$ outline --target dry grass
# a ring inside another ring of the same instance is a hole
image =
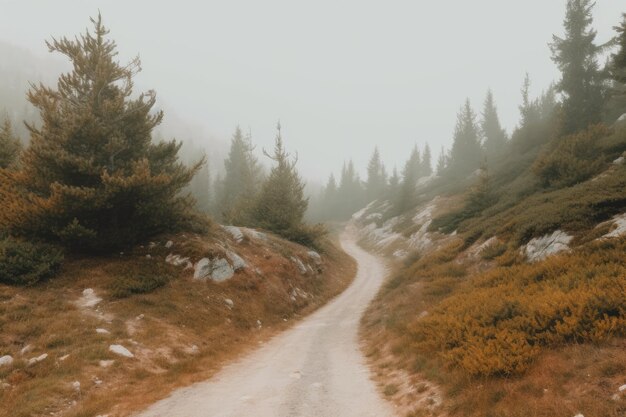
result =
[[[482,256],[468,256],[460,239],[438,250],[416,258],[390,279],[365,315],[362,330],[367,357],[375,370],[381,391],[391,383],[401,388],[391,399],[408,416],[433,415],[466,416],[543,416],[570,417],[580,412],[587,416],[617,417],[626,413],[626,395],[615,397],[618,387],[626,382],[626,364],[624,306],[625,273],[623,259],[626,239],[588,243],[573,252],[530,265],[524,263],[517,250],[510,249],[487,262]],[[534,349],[518,371],[488,376],[482,371],[473,376],[458,359],[470,357],[470,363],[484,369],[505,369],[511,349],[501,348],[502,362],[492,362],[496,356],[486,351],[489,342],[497,341],[499,336],[514,328],[517,335],[528,332],[524,339],[533,343]],[[429,408],[417,393],[423,385],[442,388],[444,407]],[[501,307],[509,304],[520,308],[509,317]],[[537,327],[545,319],[552,324],[540,331]]]
[[[325,246],[322,264],[318,269],[306,254],[306,248],[268,235],[266,240],[248,239],[238,244],[224,234],[213,237],[187,236],[164,237],[158,246],[138,248],[132,253],[106,258],[69,259],[56,279],[32,288],[19,288],[0,285],[0,356],[10,353],[16,360],[12,366],[0,368],[0,401],[0,417],[52,416],[87,417],[102,414],[125,416],[165,396],[175,388],[208,378],[226,362],[252,348],[318,307],[345,288],[354,276],[354,262],[328,242]],[[235,250],[250,266],[225,283],[192,281],[191,271],[166,265],[162,261],[169,252],[189,256],[196,262],[201,256],[221,254],[227,249]],[[129,275],[139,272],[148,252],[159,266],[156,270],[172,274],[174,278],[158,282],[162,286],[144,294],[126,294],[120,299],[115,289],[120,274]],[[80,308],[75,303],[85,288],[93,288],[104,300],[95,308]],[[109,344],[122,344],[135,354],[135,358],[129,359],[117,356],[108,351]],[[289,256],[297,256],[317,271],[301,275]],[[26,360],[44,353],[49,355],[42,362],[29,366]],[[308,295],[290,299],[295,288]],[[33,347],[31,352],[21,356],[20,350],[29,344]],[[163,243],[168,238],[175,242],[171,249],[164,248]],[[101,360],[115,360],[111,366],[100,367]],[[95,328],[106,328],[111,334],[97,334]],[[73,381],[80,381],[80,391],[74,390]],[[234,302],[232,309],[224,302],[227,297]]]

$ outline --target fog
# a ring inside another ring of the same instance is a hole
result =
[[[77,35],[90,25],[88,18],[100,12],[118,45],[122,62],[140,54],[143,70],[136,79],[137,89],[155,89],[168,114],[203,131],[194,140],[206,140],[209,153],[216,138],[226,142],[237,125],[250,132],[258,151],[273,146],[276,122],[280,119],[287,148],[299,154],[299,170],[306,179],[322,181],[346,159],[352,158],[362,173],[374,146],[379,145],[386,166],[401,165],[415,142],[422,147],[427,140],[435,152],[450,143],[458,109],[467,96],[478,111],[488,88],[492,88],[503,124],[510,131],[518,121],[519,88],[526,71],[531,75],[533,94],[537,94],[558,76],[547,45],[554,33],[561,34],[565,0],[495,1],[323,1],[307,2],[281,1],[193,1],[159,2],[140,0],[120,1],[60,0],[0,0],[0,40],[29,50],[36,55],[47,56],[46,38]],[[598,43],[606,42],[624,10],[623,1],[601,0],[594,9]],[[175,135],[181,140],[190,133],[182,131]]]

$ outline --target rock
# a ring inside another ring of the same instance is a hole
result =
[[[262,322],[259,320],[257,320],[256,323],[257,329],[261,329],[262,327]]]
[[[29,353],[33,350],[33,346],[30,344],[29,344],[25,346],[20,350],[20,355],[23,356],[28,353]]]
[[[614,124],[615,125],[620,124],[618,123],[626,122],[626,113],[624,113],[618,118]]]
[[[114,344],[109,346],[109,351],[110,351],[118,355],[123,356],[129,358],[133,358],[134,356],[130,351],[123,346],[121,345]]]
[[[145,317],[144,314],[141,314],[137,316],[136,319],[137,320],[141,320]]]
[[[103,300],[99,297],[98,297],[94,290],[90,288],[87,289],[83,290],[81,299],[80,297],[77,302],[76,302],[78,306],[85,308],[90,308],[94,307]]]
[[[619,393],[620,392],[622,392],[626,391],[626,384],[622,385],[618,388]]]
[[[233,226],[222,226],[224,230],[228,232],[233,238],[237,243],[239,243],[243,241],[244,237],[243,233],[239,227]]]
[[[99,366],[103,368],[107,368],[114,364],[115,361],[113,360],[100,360],[99,362]]]
[[[317,265],[319,265],[322,263],[322,259],[318,252],[314,251],[308,251],[307,254],[310,259]]]
[[[253,229],[248,229],[245,231],[249,234],[248,235],[255,239],[260,240],[267,240],[267,236],[266,234]]]
[[[305,275],[307,272],[307,270],[305,266],[299,258],[293,256],[290,258],[293,263],[295,263],[299,271],[302,275]]]
[[[579,413],[574,416],[575,417],[583,417],[585,416],[581,413]]]
[[[111,333],[106,329],[102,328],[97,328],[95,329],[96,333],[100,334],[104,334],[107,335]]]
[[[212,270],[211,263],[210,259],[206,258],[203,258],[197,262],[194,268],[194,279],[200,279],[198,280],[204,279],[210,275]]]
[[[185,349],[185,351],[187,354],[194,355],[198,354],[200,351],[199,347],[195,344]]]
[[[234,274],[234,270],[231,266],[226,259],[218,258],[212,261],[212,266],[211,279],[217,282],[221,282],[231,278]]]
[[[569,250],[568,244],[574,237],[567,235],[564,231],[557,230],[550,235],[546,235],[542,237],[532,239],[523,249],[529,261],[534,262],[542,260],[554,254]]]
[[[234,270],[237,271],[241,269],[246,267],[247,265],[243,258],[242,258],[234,252],[230,251],[226,251],[226,255],[230,261]]]
[[[41,355],[40,356],[29,359],[28,364],[30,366],[38,363],[43,361],[44,360],[49,356],[47,355],[49,354],[45,353]]]
[[[211,261],[207,258],[203,258],[196,264],[194,274],[194,279],[203,280],[209,277],[214,281],[219,282],[224,281],[230,278],[234,275],[234,270],[225,258],[217,258]]]
[[[3,389],[7,389],[11,388],[11,385],[7,383],[3,382],[1,383],[0,384],[0,388]]]
[[[73,390],[78,393],[80,393],[81,389],[81,385],[79,381],[75,381],[71,383]]]
[[[174,254],[170,254],[165,258],[165,262],[172,265],[177,266],[182,266],[184,265],[186,267],[191,264],[191,263],[188,257],[183,257],[179,255]]]
[[[613,163],[613,164],[618,165],[623,165],[626,159],[624,156],[620,156],[620,157],[614,160]]]
[[[613,238],[620,237],[626,234],[626,213],[613,217],[612,221],[617,227],[602,237],[606,238]]]
[[[166,242],[165,247],[167,248],[171,248],[173,246],[173,242],[170,240]]]
[[[95,376],[92,378],[92,382],[97,386],[100,386],[103,382],[102,380]]]
[[[151,259],[152,258],[150,254],[147,254],[146,257],[147,259]]]
[[[227,298],[225,299],[224,300],[225,303],[231,310],[234,306],[234,301],[233,303],[232,299]]]
[[[0,357],[0,366],[10,366],[13,362],[14,361],[13,357],[9,355],[5,355],[5,356]]]
[[[68,357],[69,359],[70,354],[66,354],[64,355],[60,357],[59,356],[59,361],[65,361]]]

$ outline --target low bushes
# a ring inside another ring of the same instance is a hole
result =
[[[111,296],[118,298],[122,298],[137,294],[149,293],[167,284],[175,276],[176,270],[171,266],[155,259],[131,259],[126,262],[113,264],[107,268],[107,273],[114,277],[113,281],[109,284],[109,289]]]
[[[408,327],[415,349],[422,354],[437,354],[447,363],[473,375],[506,375],[524,372],[543,349],[573,342],[598,342],[614,336],[626,335],[626,265],[623,261],[623,255],[626,250],[626,240],[594,243],[581,251],[548,259],[539,263],[500,267],[475,277],[463,285],[451,296],[443,300],[432,313],[423,318],[414,318]]]
[[[32,285],[54,276],[59,269],[63,260],[63,251],[51,245],[36,243],[31,243],[8,237],[0,240],[0,283],[12,285]]]

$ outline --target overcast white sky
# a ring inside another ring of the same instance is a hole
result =
[[[558,76],[547,46],[553,33],[561,33],[566,0],[447,0],[377,1],[355,0],[174,1],[120,0],[0,0],[0,39],[21,46],[41,55],[48,53],[43,42],[51,36],[75,35],[89,26],[88,18],[100,12],[118,44],[122,61],[139,54],[145,68],[136,81],[141,88],[156,88],[160,98],[182,117],[205,127],[216,136],[228,138],[237,124],[252,131],[254,141],[262,147],[272,147],[276,121],[280,118],[288,148],[299,152],[299,168],[306,178],[325,178],[331,169],[338,170],[343,160],[351,157],[362,170],[374,146],[378,144],[387,165],[402,164],[413,144],[428,141],[435,150],[450,143],[457,110],[467,96],[479,110],[488,86],[493,90],[504,126],[510,131],[517,124],[520,83],[528,70],[536,94]],[[599,42],[608,40],[626,8],[625,0],[598,0],[594,13]]]

